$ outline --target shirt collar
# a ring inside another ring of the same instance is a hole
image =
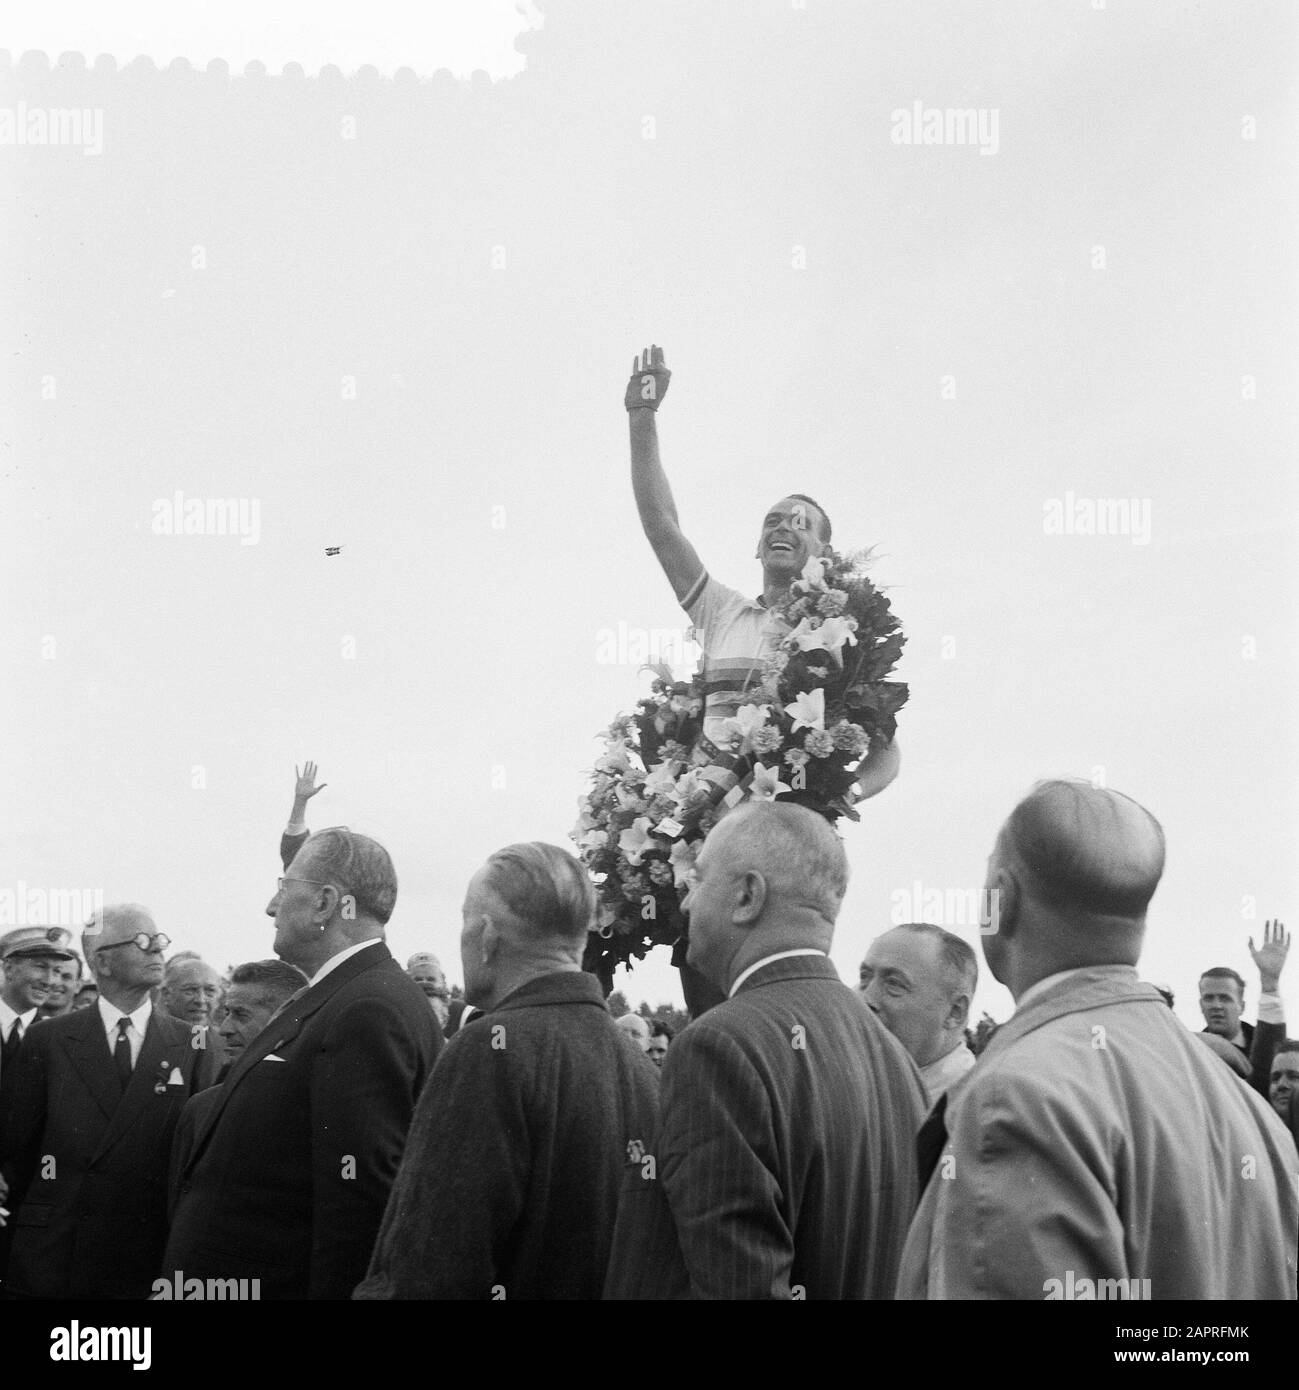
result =
[[[7,1039],[15,1017],[22,1021],[22,1030],[25,1034],[34,1021],[38,1010],[35,1006],[27,1012],[20,1014],[16,1013],[4,1000],[0,998],[0,1033]]]
[[[152,1011],[153,1006],[151,997],[147,995],[141,1005],[129,1015],[109,1001],[101,993],[96,1003],[106,1033],[112,1040],[117,1028],[118,1021],[124,1017],[129,1017],[133,1028],[143,1037]]]
[[[934,1061],[920,1068],[921,1079],[926,1089],[931,1107],[942,1093],[975,1064],[976,1057],[962,1038],[958,1045]]]
[[[784,959],[801,956],[812,955],[827,956],[827,952],[814,948],[797,948],[774,954],[761,959],[747,967],[736,979],[729,990],[728,997],[733,997],[742,984],[752,975],[767,964]]]
[[[374,938],[346,948],[325,961],[311,978],[310,983],[313,987],[345,961],[368,947],[382,944],[382,938]]]

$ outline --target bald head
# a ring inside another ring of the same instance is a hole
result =
[[[615,1020],[615,1026],[629,1035],[643,1051],[647,1050],[650,1042],[650,1027],[644,1018],[634,1013],[626,1013]]]
[[[141,933],[155,935],[158,930],[148,909],[139,904],[128,903],[107,906],[89,920],[83,928],[82,941],[83,954],[93,974],[95,953],[102,948],[126,941]]]
[[[775,802],[748,802],[727,815],[709,835],[704,852],[733,872],[759,871],[763,876],[769,901],[776,907],[795,905],[808,907],[834,923],[847,888],[849,871],[843,845],[825,818],[799,805]]]
[[[1021,868],[1031,895],[1041,903],[1066,915],[1125,919],[1139,924],[1162,875],[1165,853],[1164,834],[1157,820],[1136,801],[1118,792],[1077,781],[1056,780],[1040,783],[1014,810],[1002,830],[1000,847],[1006,858]]]
[[[1137,802],[1122,794],[1081,781],[1055,780],[1039,783],[1012,813],[1002,828],[988,866],[994,911],[982,943],[991,973],[1017,997],[1038,980],[1065,970],[1099,965],[1135,965],[1139,956],[1147,907],[1160,879],[1165,859],[1164,833],[1157,820]]]
[[[139,903],[108,905],[84,926],[82,940],[85,959],[103,997],[126,1012],[132,1012],[149,992],[162,982],[164,966],[162,953],[168,943],[165,935],[160,934],[149,911]]]
[[[804,807],[785,803],[749,802],[728,814],[707,836],[696,864],[694,884],[683,905],[690,916],[687,962],[724,991],[747,967],[766,956],[788,950],[809,948],[829,952],[835,923],[848,882],[848,867],[842,844],[825,819]]]

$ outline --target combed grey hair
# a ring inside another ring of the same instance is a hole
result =
[[[1140,921],[1163,873],[1166,840],[1158,820],[1135,800],[1120,793],[1079,780],[1056,779],[1038,783],[1013,811],[1002,830],[1014,855],[1028,872],[1039,899],[1056,909]]]
[[[731,826],[723,846],[726,866],[733,871],[755,871],[761,874],[770,891],[781,899],[812,907],[832,922],[836,919],[848,885],[849,868],[843,844],[824,817],[800,805],[775,802],[746,802],[718,824]]]
[[[386,926],[395,907],[398,886],[394,866],[388,852],[375,840],[342,827],[331,827],[312,834],[303,848],[310,851],[309,859],[312,875],[332,883],[345,896],[354,900],[356,918],[371,918]]]
[[[583,940],[595,921],[595,893],[585,868],[572,854],[552,844],[537,841],[509,845],[490,856],[486,864],[488,884],[517,922],[527,927],[534,938],[560,938],[569,944]]]
[[[977,985],[978,970],[976,953],[969,944],[953,933],[937,925],[924,922],[903,923],[894,929],[929,937],[939,943],[940,956],[947,976],[949,996],[953,997],[964,992],[972,997]]]
[[[306,975],[296,967],[283,960],[273,958],[240,964],[231,974],[230,985],[244,985],[256,988],[259,1000],[263,1005],[270,1004],[277,1006],[309,983]]]

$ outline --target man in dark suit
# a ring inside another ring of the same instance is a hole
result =
[[[225,1011],[219,1030],[227,1070],[293,995],[308,988],[308,978],[296,967],[278,958],[245,963],[235,968],[226,994]],[[226,1070],[218,1071],[217,1084],[193,1097],[184,1107],[177,1125],[171,1151],[169,1190],[169,1213],[173,1214],[180,1174],[188,1167],[196,1136],[205,1125],[207,1117],[220,1100],[220,1084],[225,1078]]]
[[[347,1298],[365,1271],[419,1094],[436,1058],[442,1039],[424,995],[396,964],[382,939],[398,890],[392,862],[382,845],[341,827],[313,834],[294,859],[266,910],[276,921],[274,952],[307,974],[311,987],[290,1002],[244,1050],[222,1085],[220,1098],[195,1134],[192,1152],[183,1170],[162,1272],[182,1271],[185,1278],[260,1278],[262,1298]]]
[[[161,981],[166,940],[142,906],[109,907],[85,929],[82,948],[100,987],[97,1005],[39,1024],[20,1051],[7,1092],[7,1114],[0,1128],[0,1166],[9,1185],[14,1228],[5,1293],[42,1298],[146,1298],[166,1241],[166,1168],[174,1129],[183,1104],[211,1080],[211,1054],[192,1045],[191,1029],[153,1008],[149,991]]]
[[[625,1180],[606,1294],[607,1298],[852,1299],[891,1297],[917,1189],[915,1136],[923,1115],[923,1093],[915,1064],[858,996],[840,981],[827,955],[849,872],[842,845],[826,821],[804,807],[752,802],[728,814],[706,838],[685,906],[691,915],[690,963],[728,996],[678,1035],[663,1064],[662,1120],[649,1167]]]
[[[467,999],[486,1015],[451,1039],[419,1103],[402,1167],[392,1194],[367,1278],[354,1295],[360,1299],[595,1299],[603,1288],[623,1171],[640,1165],[657,1118],[658,1074],[636,1043],[622,1036],[607,1011],[598,981],[580,966],[594,910],[594,894],[582,865],[563,849],[535,842],[501,849],[471,880],[463,907],[462,961]]]
[[[12,1077],[17,1055],[30,1028],[41,1019],[41,1012],[57,994],[59,971],[68,970],[77,958],[70,948],[71,932],[61,927],[32,926],[16,928],[0,936],[0,1128],[3,1124],[7,1102],[6,1077]],[[3,1281],[13,1234],[6,1181],[0,1172],[0,1286]]]
[[[186,1025],[203,1046],[214,1054],[214,1064],[218,1076],[229,1064],[223,1040],[216,1027],[216,1020],[221,1011],[223,982],[218,972],[195,954],[187,953],[166,963],[163,980],[156,1002],[162,1011]]]
[[[13,929],[0,937],[0,1088],[4,1085],[5,1067],[14,1063],[23,1040],[57,987],[58,971],[78,959],[70,948],[71,932],[59,927],[30,926]]]

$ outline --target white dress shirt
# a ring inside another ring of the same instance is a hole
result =
[[[337,953],[326,961],[311,978],[310,983],[312,988],[347,959],[370,947],[382,944],[382,938],[375,938],[351,946]]]
[[[1259,1023],[1275,1024],[1284,1026],[1285,1022],[1284,1004],[1279,992],[1260,992],[1257,1010],[1257,1018]]]
[[[131,1051],[132,1068],[138,1059],[153,1006],[151,998],[146,994],[144,1002],[128,1015],[101,995],[96,1002],[104,1026],[110,1053],[115,1051],[118,1035],[118,1020],[128,1016],[131,1026],[126,1032]]]
[[[975,1065],[977,1059],[963,1038],[957,1046],[941,1057],[919,1069],[922,1081],[926,1091],[929,1108],[932,1109],[939,1099],[955,1082]]]
[[[22,1028],[21,1036],[25,1037],[27,1032],[34,1022],[37,1014],[37,1007],[33,1006],[30,1010],[21,1014],[16,1013],[4,1000],[0,998],[0,1041],[8,1041],[10,1037],[13,1026],[15,1020],[21,1020]]]

